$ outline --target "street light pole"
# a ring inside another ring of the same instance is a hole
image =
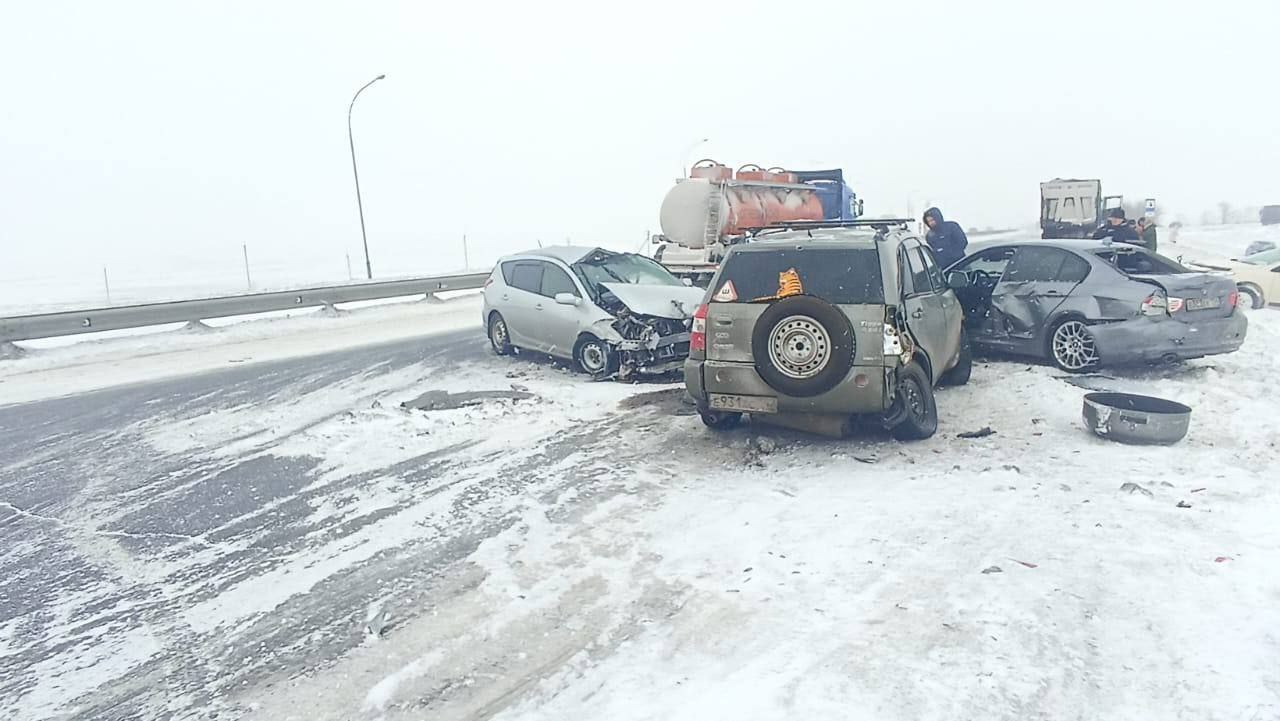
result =
[[[694,149],[709,141],[709,138],[702,138],[689,146],[682,155],[682,178],[688,178],[688,173],[686,169],[688,158]]]
[[[385,74],[380,74],[360,88],[353,97],[349,106],[348,117],[349,142],[350,144],[358,207],[367,275],[368,279],[372,280],[372,273],[365,226],[354,143],[352,128],[352,111],[356,100],[363,91],[374,83],[385,78]]]

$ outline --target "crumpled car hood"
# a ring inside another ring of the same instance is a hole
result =
[[[705,291],[698,287],[613,283],[601,284],[612,293],[634,313],[672,319],[686,319],[692,315],[703,298]]]

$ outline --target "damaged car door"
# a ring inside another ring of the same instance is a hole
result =
[[[1089,273],[1090,266],[1087,261],[1064,249],[1047,246],[1019,246],[992,292],[990,304],[994,321],[1000,324],[1010,340],[1020,345],[1037,342],[1044,329],[1045,322]]]
[[[935,288],[919,244],[911,240],[902,245],[900,265],[902,276],[901,283],[903,291],[902,306],[907,315],[906,323],[916,341],[926,354],[935,368],[935,376],[940,374],[947,363],[954,357],[955,347],[949,342],[952,337],[947,335],[949,322],[941,293]],[[958,338],[958,330],[954,337]]]

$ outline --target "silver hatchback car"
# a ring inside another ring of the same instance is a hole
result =
[[[643,256],[585,247],[559,246],[538,249],[500,259],[484,288],[483,322],[494,352],[503,356],[518,350],[536,351],[572,361],[581,370],[595,377],[628,377],[637,373],[657,374],[679,369],[689,350],[688,322],[701,300],[704,290],[687,285],[653,260]]]

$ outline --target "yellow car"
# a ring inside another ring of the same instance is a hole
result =
[[[1228,272],[1232,275],[1241,294],[1241,303],[1247,298],[1254,309],[1262,308],[1269,305],[1280,307],[1280,249],[1274,249],[1237,259],[1212,263],[1197,262],[1193,264],[1203,268]]]

